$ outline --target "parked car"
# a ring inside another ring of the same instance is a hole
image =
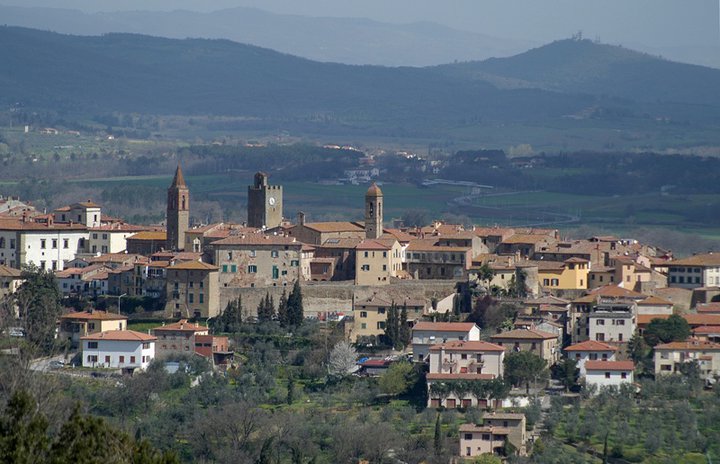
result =
[[[60,360],[53,360],[49,362],[49,367],[52,369],[60,369],[64,367],[65,367],[65,362]]]

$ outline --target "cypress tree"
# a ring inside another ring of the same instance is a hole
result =
[[[387,339],[387,344],[394,348],[398,343],[398,333],[399,323],[397,311],[394,301],[393,300],[390,307],[387,311],[386,323],[385,328],[385,335]]]
[[[442,451],[442,437],[441,426],[440,415],[438,412],[436,420],[434,435],[434,447],[435,453],[439,455]]]
[[[403,347],[407,347],[411,342],[411,332],[408,323],[407,319],[408,315],[407,310],[407,306],[408,305],[404,304],[401,311],[400,315],[398,333],[399,342]]]
[[[288,310],[288,299],[286,295],[286,291],[284,289],[280,298],[278,306],[278,316],[279,322],[282,327],[287,327],[289,324],[289,318],[290,316]]]
[[[289,325],[294,326],[298,326],[302,324],[304,320],[304,312],[301,289],[299,282],[299,280],[296,280],[292,290],[288,298],[288,317]]]

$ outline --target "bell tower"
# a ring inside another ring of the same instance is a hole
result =
[[[365,195],[365,228],[366,238],[371,239],[377,239],[383,234],[383,215],[382,211],[383,205],[383,193],[374,181]]]
[[[185,249],[185,234],[189,227],[189,190],[185,182],[180,165],[178,164],[172,184],[168,189],[167,202],[167,232],[166,249],[176,251]]]

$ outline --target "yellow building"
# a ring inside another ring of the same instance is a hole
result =
[[[60,318],[58,338],[62,341],[66,340],[70,342],[73,347],[79,346],[80,338],[91,334],[114,330],[127,330],[127,317],[119,314],[109,313],[105,311],[93,310],[87,311],[73,312],[61,316]]]
[[[424,299],[416,299],[407,297],[403,298],[394,299],[388,296],[379,296],[375,294],[372,297],[354,302],[353,312],[354,320],[352,331],[349,338],[354,342],[369,344],[377,344],[377,338],[385,333],[388,309],[394,304],[398,310],[398,317],[403,308],[407,308],[407,319],[409,325],[414,325],[415,321],[420,319],[426,311],[426,303]]]
[[[402,248],[398,241],[394,239],[365,239],[356,246],[356,262],[355,285],[385,285],[389,283],[391,277],[397,277],[398,273],[402,270]]]
[[[538,273],[539,282],[542,287],[549,290],[555,289],[562,290],[570,290],[587,289],[590,263],[588,260],[581,258],[570,258],[561,263],[549,262],[539,262]]]

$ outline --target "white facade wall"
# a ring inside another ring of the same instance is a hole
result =
[[[91,230],[89,233],[89,237],[87,249],[88,252],[93,254],[120,253],[126,250],[127,246],[126,238],[138,232],[136,231],[110,231],[106,230],[102,231],[95,231]]]
[[[155,356],[155,341],[144,342],[136,341],[96,340],[82,340],[82,363],[83,367],[121,368],[135,368],[146,369],[151,361]],[[91,348],[93,343],[97,344],[95,348]]]
[[[32,263],[41,268],[47,269],[50,270],[62,270],[66,267],[64,263],[73,260],[77,254],[83,252],[80,244],[86,240],[88,236],[87,231],[77,230],[56,230],[50,229],[46,231],[22,231],[25,256],[20,265],[28,264]]]
[[[585,377],[587,385],[596,385],[599,389],[603,387],[616,386],[616,387],[626,383],[633,383],[633,371],[625,371],[611,370],[607,371],[603,370],[593,370],[591,371],[587,371]],[[624,373],[625,378],[622,377]]]
[[[452,341],[480,341],[480,329],[476,326],[467,332],[451,331],[441,331],[413,330],[412,347],[413,345],[413,361],[420,361],[424,359],[428,356],[430,347],[434,345]]]
[[[632,337],[636,328],[635,317],[629,317],[624,318],[614,317],[606,317],[597,313],[593,313],[588,317],[589,329],[589,340],[608,342],[628,342]]]
[[[493,374],[496,378],[503,377],[504,371],[503,363],[505,351],[483,351],[449,350],[434,351],[430,352],[430,362],[429,373],[444,373]],[[446,360],[450,367],[446,368]],[[477,372],[477,368],[481,368],[481,372]]]
[[[586,362],[590,360],[612,361],[616,361],[616,355],[614,351],[597,352],[599,351],[587,352],[577,351],[575,352],[568,352],[568,358],[576,361],[580,376],[586,376],[587,373],[585,367]]]

